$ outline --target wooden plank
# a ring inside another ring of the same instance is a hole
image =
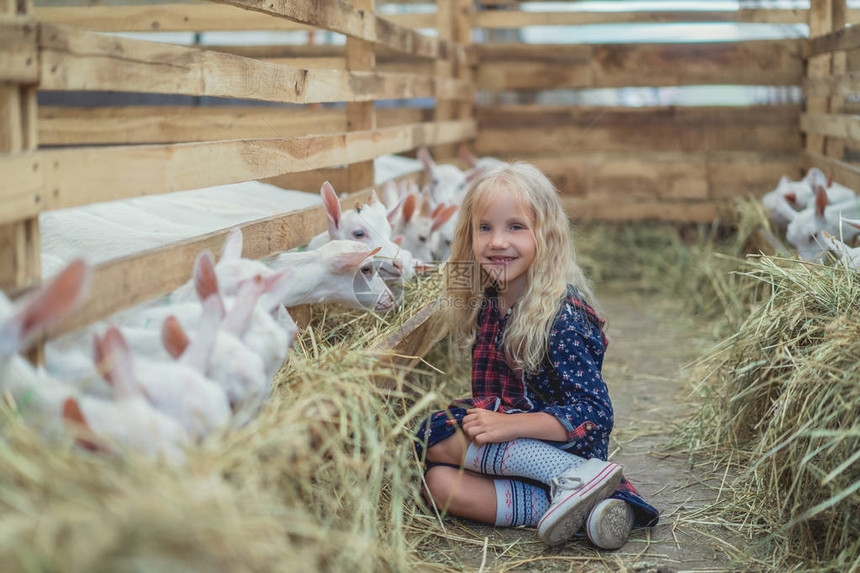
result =
[[[375,68],[375,55],[372,43],[352,37],[347,37],[346,58],[347,69],[360,72],[371,71]],[[372,130],[376,128],[376,117],[374,102],[352,102],[346,104],[346,113],[347,131],[361,131]],[[374,185],[374,167],[372,159],[364,162],[352,163],[347,166],[347,190],[351,192]],[[353,0],[355,8],[365,13],[374,13],[374,0]]]
[[[782,24],[804,24],[808,22],[807,9],[766,9],[762,10],[750,9],[720,11],[676,11],[672,10],[658,11],[639,10],[617,11],[548,11],[544,12],[505,10],[496,10],[480,11],[477,15],[475,27],[493,29],[510,29],[528,26],[571,26],[605,24],[644,23],[705,23],[728,22]]]
[[[231,6],[203,4],[149,4],[145,5],[110,6],[106,5],[76,6],[41,6],[36,8],[36,16],[39,21],[65,25],[88,30],[103,32],[163,32],[244,31],[307,30],[313,27],[288,20]]]
[[[0,14],[0,82],[6,82],[18,84],[37,84],[39,80],[38,56],[36,26],[32,17],[21,15],[6,15]]]
[[[860,72],[845,72],[847,73],[826,77],[810,77],[804,78],[802,85],[803,91],[807,98],[818,99],[831,96],[854,96],[860,93]]]
[[[185,283],[191,276],[195,258],[200,251],[207,249],[214,253],[219,252],[230,229],[224,229],[191,239],[98,265],[93,269],[90,292],[81,306],[48,337],[52,338],[102,319],[118,311],[168,293]],[[258,259],[305,244],[315,235],[325,230],[326,226],[323,206],[316,206],[239,225],[243,233],[243,257]],[[360,193],[350,195],[341,201],[365,201],[369,199],[370,190],[365,190]]]
[[[480,61],[476,83],[480,89],[533,89],[697,85],[717,84],[764,85],[800,85],[804,66],[800,56],[803,41],[798,39],[766,41],[664,44],[536,45],[486,44],[473,46]]]
[[[547,127],[563,125],[576,125],[583,126],[604,124],[623,125],[638,129],[646,129],[656,124],[668,123],[686,125],[719,125],[730,123],[749,125],[771,125],[775,126],[796,122],[802,106],[795,104],[767,104],[744,106],[652,106],[643,107],[611,106],[522,105],[479,106],[476,113],[480,128],[495,128],[506,126],[518,128],[527,127]]]
[[[435,96],[438,90],[457,93],[467,87],[452,80],[441,80],[409,74],[391,74],[372,72],[350,72],[342,70],[304,70],[213,51],[103,35],[44,23],[41,35],[41,90],[82,90],[121,91],[223,97],[285,103],[303,103],[377,100]]]
[[[575,148],[586,144],[589,150],[628,151],[643,149],[654,151],[715,151],[722,150],[799,151],[801,144],[799,131],[796,126],[799,110],[797,105],[739,107],[661,107],[635,108],[592,106],[575,107],[557,106],[509,106],[481,107],[478,112],[479,127],[476,148],[482,154],[514,155]]]
[[[829,33],[822,35],[815,36],[810,38],[804,49],[803,56],[807,58],[824,54],[830,54],[837,51],[842,51],[860,48],[860,28],[850,27],[849,28],[841,27]]]
[[[860,143],[860,116],[856,115],[816,113],[805,113],[800,115],[800,131],[810,134],[850,140],[855,143]]]
[[[398,331],[369,351],[374,354],[380,355],[382,361],[398,369],[410,369],[416,366],[422,357],[447,334],[447,327],[442,316],[442,299],[436,299],[422,308],[405,322]],[[376,380],[383,387],[391,387],[392,380]]]
[[[746,195],[759,195],[772,189],[783,173],[794,178],[799,175],[796,153],[744,152],[714,152],[700,153],[652,152],[644,150],[636,153],[568,152],[562,155],[520,155],[520,159],[533,163],[554,181],[564,195],[605,201],[696,200],[726,199]]]
[[[306,172],[286,174],[265,179],[263,181],[288,190],[295,190],[314,193],[319,193],[320,181],[329,181],[335,189],[347,189],[347,167],[322,169]],[[395,178],[396,181],[407,179],[415,182],[420,185],[424,183],[424,175],[423,170],[417,170]]]
[[[310,30],[314,27],[278,17],[226,5],[196,4],[149,4],[143,5],[40,6],[36,8],[36,16],[39,21],[67,25],[99,32],[154,32],[258,31]],[[433,13],[385,14],[387,20],[408,28],[433,28]],[[805,15],[802,22],[806,22]]]
[[[485,155],[514,155],[525,152],[548,152],[585,146],[590,150],[611,152],[647,149],[655,151],[683,151],[690,152],[739,150],[750,151],[798,151],[802,148],[801,135],[795,124],[786,124],[778,126],[756,125],[709,125],[705,126],[662,124],[656,124],[641,130],[622,125],[598,125],[520,128],[486,128],[478,130],[476,146]]]
[[[255,11],[343,34],[347,36],[381,45],[395,51],[432,59],[451,56],[465,59],[465,53],[461,46],[455,46],[398,25],[384,18],[354,8],[345,0],[317,0],[313,2],[295,2],[288,0],[270,0],[264,3],[254,0],[213,0],[213,2],[235,6]]]
[[[573,221],[649,221],[710,223],[720,219],[724,221],[732,216],[732,207],[730,203],[715,201],[687,202],[652,201],[639,201],[623,203],[612,201],[563,197],[562,203],[566,213]]]
[[[103,201],[260,179],[285,173],[305,171],[369,160],[381,155],[411,150],[423,145],[461,141],[474,136],[475,123],[467,120],[442,123],[411,124],[369,131],[289,138],[237,140],[167,145],[82,148],[40,151],[35,154],[41,185],[34,196],[32,185],[23,190],[0,186],[0,204],[14,205],[18,208],[0,211],[0,224],[35,215],[42,210],[65,208]],[[18,160],[0,156],[0,176],[21,180],[32,172],[32,165]]]
[[[803,151],[800,156],[800,166],[804,169],[808,169],[813,167],[817,167],[829,175],[833,176],[835,181],[852,189],[860,189],[860,168],[856,165],[809,151]]]
[[[346,131],[345,110],[329,108],[315,109],[223,106],[138,106],[97,108],[41,106],[39,110],[39,139],[43,145],[172,143],[226,139],[243,139],[298,136]],[[428,121],[430,117],[429,109],[404,108],[381,108],[376,111],[379,128]]]

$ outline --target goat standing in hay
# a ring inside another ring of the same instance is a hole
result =
[[[607,462],[609,436],[613,423],[613,409],[601,371],[606,344],[601,320],[589,304],[595,299],[568,243],[569,224],[553,184],[532,165],[517,163],[490,171],[471,186],[462,203],[446,285],[453,332],[473,341],[472,397],[430,416],[418,430],[418,441],[430,466],[426,473],[427,499],[451,513],[490,524],[538,526],[538,536],[550,546],[566,542],[584,525],[588,537],[596,546],[611,550],[625,545],[633,525],[656,525],[657,511],[643,500],[614,463]]]

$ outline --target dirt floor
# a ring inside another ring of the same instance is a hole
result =
[[[618,288],[602,287],[599,294],[611,341],[603,369],[617,415],[610,456],[624,467],[625,474],[648,501],[661,511],[660,524],[649,530],[635,530],[629,542],[617,552],[598,552],[585,540],[575,540],[559,548],[547,549],[540,544],[533,529],[509,529],[488,527],[450,517],[445,520],[451,538],[462,541],[437,549],[458,554],[454,561],[484,571],[613,571],[662,572],[746,570],[740,551],[750,543],[710,520],[708,507],[716,502],[723,475],[703,465],[693,465],[684,449],[669,448],[678,435],[678,425],[691,410],[690,389],[695,376],[687,366],[713,345],[709,324],[679,309],[679,303],[659,297],[626,292]]]

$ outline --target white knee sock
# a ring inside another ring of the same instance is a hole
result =
[[[518,439],[510,442],[494,443],[478,446],[470,442],[464,459],[464,468],[485,475],[528,478],[549,485],[552,479],[568,469],[583,463],[585,459],[563,451],[548,443],[533,439]]]
[[[496,511],[495,526],[516,526],[523,525],[531,527],[536,526],[541,518],[548,509],[550,504],[546,491],[542,488],[519,480],[501,479],[495,479],[494,483],[496,491]]]

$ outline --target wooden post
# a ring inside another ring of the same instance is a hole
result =
[[[832,24],[833,30],[840,30],[846,28],[846,17],[847,11],[846,0],[832,0]],[[845,139],[826,138],[824,151],[827,156],[840,160],[843,159],[845,147]],[[847,70],[847,53],[844,51],[838,51],[832,55],[831,68],[830,72],[832,76],[841,76],[845,74]],[[840,95],[829,98],[828,107],[829,114],[842,114],[844,111],[844,97]]]
[[[437,22],[438,38],[447,42],[454,41],[454,8],[456,0],[437,0],[436,4],[437,10]],[[435,103],[434,122],[454,120],[456,103],[450,100],[443,100],[437,97]],[[435,78],[450,78],[455,77],[454,65],[450,54],[446,54],[445,58],[439,58],[435,64]],[[435,159],[448,159],[454,156],[455,146],[451,144],[432,147],[431,152]]]
[[[41,275],[39,231],[38,216],[21,219],[0,228],[0,288],[7,290],[25,286],[39,280]],[[35,151],[37,147],[37,86],[5,83],[0,86],[0,154],[21,154]],[[32,0],[3,0],[0,4],[0,15],[16,15],[31,16],[33,42],[36,42],[36,23],[33,10]],[[42,347],[38,346],[30,355],[31,360],[39,363],[42,359]],[[36,66],[36,61],[26,64]]]
[[[372,71],[375,67],[375,56],[372,43],[348,37],[346,45],[346,66],[348,70],[357,71]],[[346,104],[347,131],[356,131],[371,130],[376,128],[376,119],[374,101],[368,102],[354,102]],[[352,193],[374,185],[374,169],[373,160],[348,165],[347,171],[348,191]],[[353,4],[356,9],[370,14],[374,13],[374,0],[354,0]]]
[[[0,227],[0,288],[7,289],[24,286],[38,280],[40,276],[40,265],[38,217],[31,217]],[[5,82],[0,88],[0,154],[18,154],[33,151],[37,148],[37,130],[36,87]],[[0,15],[33,15],[32,1],[3,0],[0,4]],[[35,43],[36,24],[34,16],[32,20],[33,40]],[[30,65],[36,66],[37,62],[33,61]]]
[[[810,38],[830,33],[835,29],[834,16],[841,17],[840,28],[845,26],[845,0],[811,0],[809,12],[809,34]],[[834,58],[829,54],[823,54],[809,58],[807,65],[807,76],[811,78],[825,78],[831,74]],[[811,113],[828,113],[832,99],[825,97],[809,97],[807,101],[806,112]],[[806,134],[806,150],[815,153],[824,154],[826,143],[824,135]],[[844,67],[844,56],[841,63]],[[841,8],[836,7],[841,4]],[[834,148],[834,152],[838,151]]]
[[[474,0],[456,0],[453,27],[453,41],[467,47],[471,42],[471,31],[474,20]],[[463,80],[474,86],[474,72],[468,59],[459,64],[456,69],[456,78]],[[458,105],[456,118],[460,120],[473,118],[475,101],[461,101]]]

